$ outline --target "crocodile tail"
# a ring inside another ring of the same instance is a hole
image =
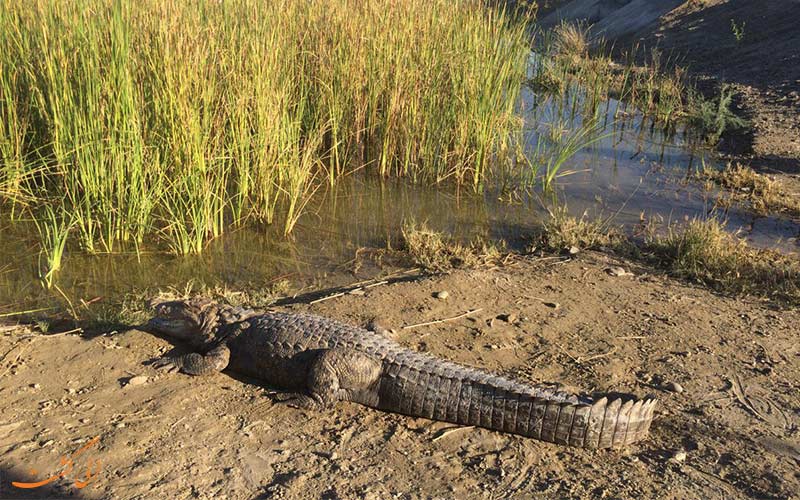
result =
[[[618,398],[610,399],[604,397],[592,403],[561,402],[542,398],[522,398],[518,399],[514,432],[519,434],[554,443],[592,449],[599,448],[621,447],[641,440],[647,436],[653,417],[657,400],[648,398],[639,400]]]
[[[656,400],[651,398],[637,399],[630,397],[605,397],[593,400],[516,382],[484,372],[447,362],[427,363],[422,365],[388,362],[380,383],[378,408],[414,416],[503,431],[554,443],[585,448],[605,448],[626,446],[646,437],[653,419]]]

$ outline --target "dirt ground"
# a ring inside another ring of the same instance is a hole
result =
[[[398,340],[407,346],[524,379],[561,382],[570,390],[621,391],[657,395],[661,401],[649,440],[624,450],[583,451],[496,432],[384,413],[347,403],[323,414],[295,409],[273,401],[268,388],[226,372],[203,378],[157,372],[147,363],[173,348],[168,341],[137,329],[90,337],[74,334],[45,336],[16,329],[0,333],[0,498],[186,498],[231,499],[270,498],[672,498],[676,499],[743,498],[800,498],[800,346],[800,312],[783,310],[763,301],[723,297],[602,254],[585,253],[572,260],[520,258],[507,267],[416,279],[371,288],[365,295],[348,295],[307,306],[301,297],[286,309],[313,312],[360,325],[376,314],[399,329]],[[403,325],[451,317],[475,308],[483,309],[474,315],[438,325],[402,330]],[[9,482],[36,483],[61,474],[66,474],[47,485],[23,491]],[[617,264],[634,273],[629,276],[611,276],[606,269]],[[682,385],[682,393],[663,389],[671,383]],[[450,293],[446,301],[432,296],[443,289]],[[510,322],[496,317],[515,314]]]

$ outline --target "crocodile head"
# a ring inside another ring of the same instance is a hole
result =
[[[193,344],[202,344],[209,340],[214,334],[217,326],[219,309],[216,303],[209,299],[201,298],[163,302],[155,305],[155,316],[148,322],[148,327],[156,332],[175,338],[189,341]]]

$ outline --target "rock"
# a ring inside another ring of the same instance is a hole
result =
[[[514,323],[517,319],[517,318],[516,314],[510,313],[508,314],[502,314],[497,316],[497,319],[499,319],[508,323]]]
[[[148,377],[143,375],[140,375],[132,377],[126,382],[125,386],[139,386],[144,384],[148,382]]]
[[[126,426],[127,425],[123,422],[116,422],[118,423],[114,424],[114,427],[119,429],[121,428],[125,428]]]
[[[439,291],[434,294],[434,297],[438,299],[443,300],[447,299],[449,296],[449,292],[445,290],[441,291]]]
[[[627,276],[631,276],[634,274],[627,271],[623,268],[618,266],[610,267],[603,270],[607,273],[612,276],[619,277]]]
[[[560,304],[557,302],[543,302],[543,303],[545,306],[550,307],[554,309],[558,309],[560,308]]]
[[[668,391],[673,392],[680,394],[680,393],[684,392],[684,388],[679,384],[675,382],[670,382],[666,384],[665,384],[664,388]]]
[[[570,255],[576,255],[580,252],[580,248],[579,248],[576,246],[571,246],[566,249],[566,253]]]
[[[687,452],[684,450],[678,450],[673,453],[671,458],[669,460],[675,463],[681,463],[685,462],[688,456]]]
[[[41,387],[39,383],[35,383],[30,385],[30,387],[34,389],[39,389]]]

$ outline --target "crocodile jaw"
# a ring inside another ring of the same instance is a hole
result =
[[[172,319],[168,318],[154,317],[148,323],[148,327],[155,332],[171,336],[172,337],[185,339],[189,337],[194,329],[196,330],[197,326],[188,320],[182,319]]]

